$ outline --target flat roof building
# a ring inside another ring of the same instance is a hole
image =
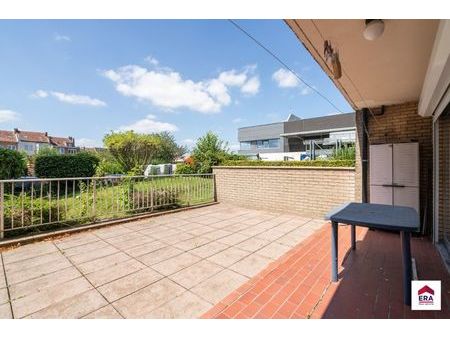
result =
[[[293,159],[298,160],[302,158],[316,158],[319,156],[329,156],[335,149],[355,142],[355,113],[338,114],[314,118],[302,119],[291,113],[287,120],[282,122],[238,128],[238,139],[240,143],[240,148],[239,153],[243,155],[254,156],[269,160],[289,160]]]

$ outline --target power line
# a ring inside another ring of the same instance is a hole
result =
[[[252,40],[263,49],[276,60],[286,69],[294,75],[298,80],[317,94],[325,100],[338,111],[343,114],[343,111],[337,107],[334,103],[319,91],[315,87],[311,85],[303,79],[290,67],[273,52],[254,37],[242,27],[233,20],[228,18],[228,21]]]

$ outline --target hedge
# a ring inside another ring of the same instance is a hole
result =
[[[26,175],[27,168],[25,156],[21,153],[15,150],[6,149],[0,148],[0,179],[14,179],[24,175]]]
[[[251,160],[229,160],[224,162],[220,165],[225,166],[273,166],[296,167],[355,167],[355,160],[316,160],[294,161],[273,161]]]
[[[73,154],[56,154],[37,155],[35,162],[35,170],[36,176],[43,178],[55,178],[78,177],[91,177],[95,175],[96,170],[99,160],[95,155],[84,152]]]

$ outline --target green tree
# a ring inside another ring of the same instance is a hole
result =
[[[97,151],[93,154],[99,159],[99,163],[96,169],[96,176],[104,176],[112,174],[125,174],[126,172],[122,165],[117,161],[115,157],[114,158],[108,149],[104,151]]]
[[[177,144],[174,137],[172,133],[166,132],[162,132],[154,135],[159,139],[159,146],[156,152],[155,157],[152,162],[152,164],[173,163],[177,157],[179,157],[183,155],[187,152],[187,148],[185,146],[181,146]]]
[[[202,173],[208,173],[212,172],[212,166],[218,165],[228,157],[229,153],[228,144],[225,142],[219,139],[218,135],[210,131],[203,136],[199,138],[192,152],[192,155],[194,159],[194,164],[197,168],[197,172]]]
[[[142,173],[144,166],[150,164],[156,158],[161,140],[153,134],[139,134],[132,131],[125,131],[123,132],[113,132],[105,136],[103,141],[105,145],[116,160],[122,167],[125,172]]]
[[[0,179],[12,179],[17,178],[26,174],[27,168],[26,157],[21,153],[15,150],[6,149],[0,148]]]

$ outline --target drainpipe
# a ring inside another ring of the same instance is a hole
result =
[[[366,132],[368,129],[367,123],[368,119],[368,108],[363,108],[361,112],[362,114],[362,119],[361,124],[363,135],[362,134],[361,151],[361,157],[362,179],[362,202],[367,204],[368,200],[368,136]]]

